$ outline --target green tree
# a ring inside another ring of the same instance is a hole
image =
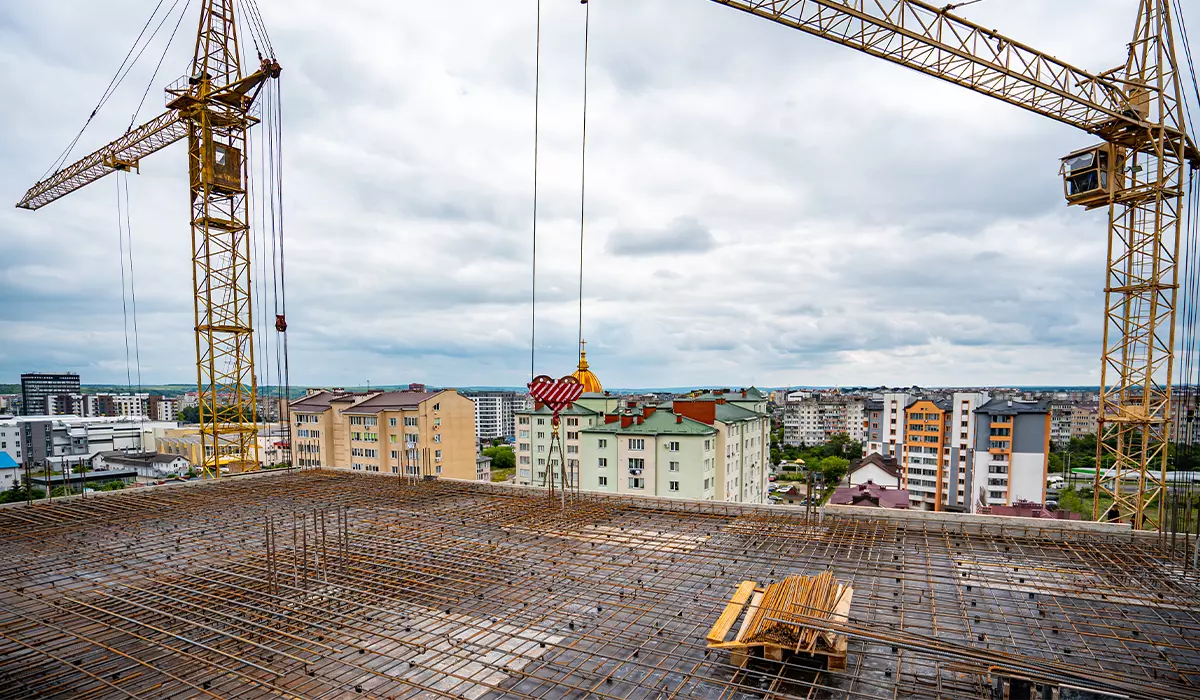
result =
[[[491,466],[493,470],[507,469],[511,469],[515,467],[515,456],[511,447],[505,446],[497,446],[484,449],[481,454],[492,459]]]
[[[198,407],[190,406],[179,410],[177,414],[179,421],[186,423],[199,423],[199,412]]]
[[[85,463],[81,462],[71,468],[71,472],[77,474],[81,474],[92,471],[92,468]]]
[[[1052,473],[1061,473],[1065,471],[1065,463],[1061,455],[1055,452],[1051,452],[1049,455],[1049,460],[1048,471]]]
[[[818,463],[817,467],[827,487],[832,487],[839,483],[842,478],[846,475],[850,463],[848,459],[834,455],[822,458]]]

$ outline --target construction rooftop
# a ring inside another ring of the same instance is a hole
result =
[[[1181,546],[1170,553],[1157,540],[1103,526],[989,517],[929,517],[925,514],[824,514],[806,521],[804,510],[587,495],[561,504],[537,490],[451,482],[413,482],[377,475],[308,471],[127,491],[0,508],[0,698],[709,698],[982,698],[1007,682],[1006,696],[1021,696],[1020,678],[1057,688],[1041,698],[1096,697],[1072,689],[1104,690],[1116,697],[1200,698],[1200,579]],[[848,638],[846,671],[827,671],[821,658],[790,654],[780,662],[708,648],[704,638],[743,580],[767,584],[795,574],[828,572],[855,589],[847,620],[835,630]]]

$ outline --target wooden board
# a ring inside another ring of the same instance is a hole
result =
[[[738,587],[734,595],[710,630],[706,638],[710,645],[723,643],[728,632],[754,593],[757,584],[753,581],[743,581]]]

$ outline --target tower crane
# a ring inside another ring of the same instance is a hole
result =
[[[1098,450],[1093,514],[1099,519],[1102,497],[1110,498],[1124,520],[1137,529],[1162,529],[1171,411],[1179,250],[1187,166],[1200,167],[1200,155],[1187,130],[1170,0],[1141,0],[1125,64],[1094,74],[951,13],[956,5],[937,6],[918,0],[712,0],[727,6],[921,72],[1083,130],[1100,141],[1060,160],[1067,203],[1107,211],[1109,229],[1100,389]],[[1126,492],[1130,474],[1136,478],[1137,488]]]
[[[203,0],[190,75],[166,88],[167,111],[72,164],[62,168],[29,189],[16,207],[36,210],[111,173],[138,168],[142,159],[180,140],[187,139],[197,378],[202,468],[206,475],[220,477],[223,463],[255,468],[259,463],[256,418],[257,382],[254,363],[248,179],[247,130],[260,120],[250,112],[266,81],[279,78],[281,69],[274,57],[262,58],[256,72],[243,76],[234,10],[235,0]]]

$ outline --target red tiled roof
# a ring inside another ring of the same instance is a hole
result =
[[[856,486],[838,488],[828,503],[834,505],[847,505],[888,508],[907,509],[910,503],[909,492],[904,489],[890,489],[869,481],[867,483]]]

